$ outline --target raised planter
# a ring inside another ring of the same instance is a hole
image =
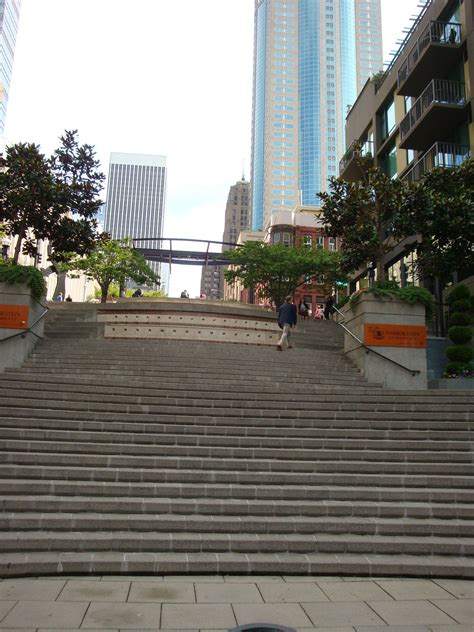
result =
[[[390,298],[380,298],[365,292],[355,304],[348,303],[343,307],[344,324],[359,340],[345,332],[344,352],[360,368],[367,380],[371,383],[381,384],[386,388],[398,390],[422,390],[427,388],[426,328],[425,323],[425,306],[420,303],[411,304],[407,302]]]
[[[32,297],[30,288],[24,284],[18,284],[0,283],[0,371],[6,368],[12,368],[20,366],[31,352],[38,341],[43,335],[44,319],[37,320],[47,309],[43,299],[39,301]],[[27,331],[30,327],[32,331]]]
[[[460,390],[474,390],[474,378],[441,378],[443,379],[431,380],[429,381],[428,385],[430,389]]]

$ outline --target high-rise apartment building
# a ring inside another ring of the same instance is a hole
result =
[[[222,241],[226,244],[236,243],[241,232],[249,230],[250,224],[250,183],[243,178],[230,187],[225,211],[224,230]],[[201,281],[201,294],[205,294],[208,298],[216,298],[223,297],[224,279],[222,266],[215,266],[209,265],[203,267]],[[223,250],[231,249],[233,246],[224,245]]]
[[[4,132],[6,113],[13,65],[16,37],[18,29],[21,0],[0,0],[0,135]]]
[[[104,229],[115,239],[126,238],[161,238],[163,234],[167,173],[165,156],[121,153],[112,153],[110,159]],[[143,242],[143,247],[161,247],[159,240]],[[153,263],[149,265],[159,274],[159,263]]]
[[[359,93],[368,79],[382,70],[383,66],[382,33],[381,0],[355,0],[356,47],[357,75],[357,92]]]
[[[358,84],[362,84],[366,69],[372,71],[381,67],[380,0],[255,0],[254,77],[252,137],[252,230],[263,229],[273,213],[294,208],[299,205],[313,206],[319,203],[318,192],[326,189],[327,178],[338,175],[338,161],[344,150],[344,122],[347,108],[356,101]]]

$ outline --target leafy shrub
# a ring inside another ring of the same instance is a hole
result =
[[[465,377],[474,377],[474,372],[469,364],[464,363],[460,362],[451,362],[447,364],[444,376],[448,378]]]
[[[469,342],[472,338],[472,331],[471,327],[467,326],[451,326],[448,331],[450,340],[451,340],[457,345],[461,344],[465,344]]]
[[[469,312],[471,307],[471,305],[470,300],[466,299],[459,299],[450,304],[450,307],[453,313],[462,312]]]
[[[12,260],[6,260],[4,261],[0,261],[0,282],[5,282],[11,284],[26,284],[31,290],[32,295],[38,299],[46,293],[46,288],[44,278],[39,270],[32,266],[22,266],[14,264]]]
[[[472,361],[474,353],[473,349],[469,344],[473,336],[472,328],[468,325],[471,318],[471,299],[469,287],[461,284],[452,291],[448,298],[448,303],[450,306],[450,322],[454,324],[448,329],[448,338],[456,344],[447,348],[446,355],[451,362],[447,364],[445,376],[449,377],[463,377],[472,373]]]
[[[446,353],[448,359],[452,362],[458,362],[466,364],[470,363],[473,357],[474,351],[470,346],[464,345],[455,345],[447,348]]]
[[[427,320],[431,319],[434,309],[434,303],[432,294],[425,288],[416,286],[407,286],[399,290],[399,298],[412,304],[419,302],[424,303],[426,314]]]
[[[455,301],[465,299],[470,300],[471,296],[470,291],[468,286],[464,284],[460,284],[455,287],[449,295],[447,301],[449,305],[452,305]]]
[[[344,305],[348,303],[350,299],[350,296],[346,296],[341,299],[340,299],[336,305],[337,310],[338,309],[341,309]]]
[[[411,304],[418,302],[424,303],[427,320],[431,318],[434,310],[434,303],[432,295],[427,289],[415,286],[400,288],[395,280],[387,280],[385,281],[378,281],[370,288],[364,291],[375,295],[380,298],[392,298],[405,301]],[[363,292],[355,292],[350,299],[352,305],[358,301]]]
[[[450,318],[450,325],[456,325],[465,326],[470,325],[472,319],[470,315],[470,314],[462,312],[458,312],[453,314]]]

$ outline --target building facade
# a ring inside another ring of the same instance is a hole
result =
[[[324,234],[321,220],[318,219],[319,207],[298,207],[292,211],[282,211],[272,215],[266,228],[264,242],[271,244],[282,244],[288,247],[301,247],[311,249],[323,249],[333,252],[340,248],[339,238],[329,237]],[[313,277],[302,279],[301,285],[294,291],[294,301],[297,306],[303,300],[310,308],[312,316],[316,314],[318,308],[322,310],[324,306],[325,296],[324,288],[319,285]]]
[[[311,206],[319,203],[318,192],[327,189],[327,178],[338,175],[338,160],[344,150],[344,121],[347,109],[356,100],[358,84],[362,85],[370,73],[381,68],[382,56],[380,21],[380,0],[255,0],[254,73],[252,135],[252,230],[262,230],[273,213],[294,208],[299,205]]]
[[[250,183],[243,178],[230,187],[225,210],[224,229],[222,241],[224,242],[222,250],[232,249],[234,247],[228,244],[236,244],[240,233],[249,230],[250,224]],[[202,268],[201,286],[200,291],[208,298],[224,298],[224,268],[221,266],[215,266],[209,265]]]
[[[15,47],[19,21],[21,0],[0,0],[0,135],[3,135],[10,87],[10,82],[13,69],[13,64]]]
[[[107,189],[104,226],[105,232],[109,233],[113,239],[129,238],[138,239],[150,239],[142,243],[143,246],[160,248],[161,244],[159,240],[163,235],[167,177],[166,156],[154,155],[119,153],[111,153]],[[150,267],[160,275],[160,264],[155,262],[149,262]]]
[[[358,156],[362,153],[365,163],[379,167],[392,178],[404,178],[411,182],[419,180],[424,174],[436,168],[457,166],[472,155],[474,148],[474,102],[472,98],[474,83],[474,3],[470,0],[425,0],[418,17],[384,76],[378,81],[368,81],[347,117],[346,138],[348,149],[340,163],[340,175],[346,180],[356,180],[361,177]],[[410,237],[398,244],[386,255],[384,265],[389,277],[404,285],[415,282],[413,262],[416,255],[416,237]],[[367,277],[367,269],[361,269],[354,276],[354,286]]]

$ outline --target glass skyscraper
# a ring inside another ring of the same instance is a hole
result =
[[[298,205],[313,206],[319,203],[318,191],[326,190],[327,179],[338,174],[338,162],[344,151],[344,124],[347,108],[355,102],[359,86],[365,82],[362,71],[368,69],[367,77],[382,67],[380,0],[255,0],[254,77],[252,139],[252,230],[262,230],[271,214],[283,210],[290,210]],[[370,65],[361,66],[368,58],[362,57],[363,45],[370,54]]]
[[[15,46],[19,20],[21,0],[0,0],[0,136],[4,131],[6,114],[13,64]]]

